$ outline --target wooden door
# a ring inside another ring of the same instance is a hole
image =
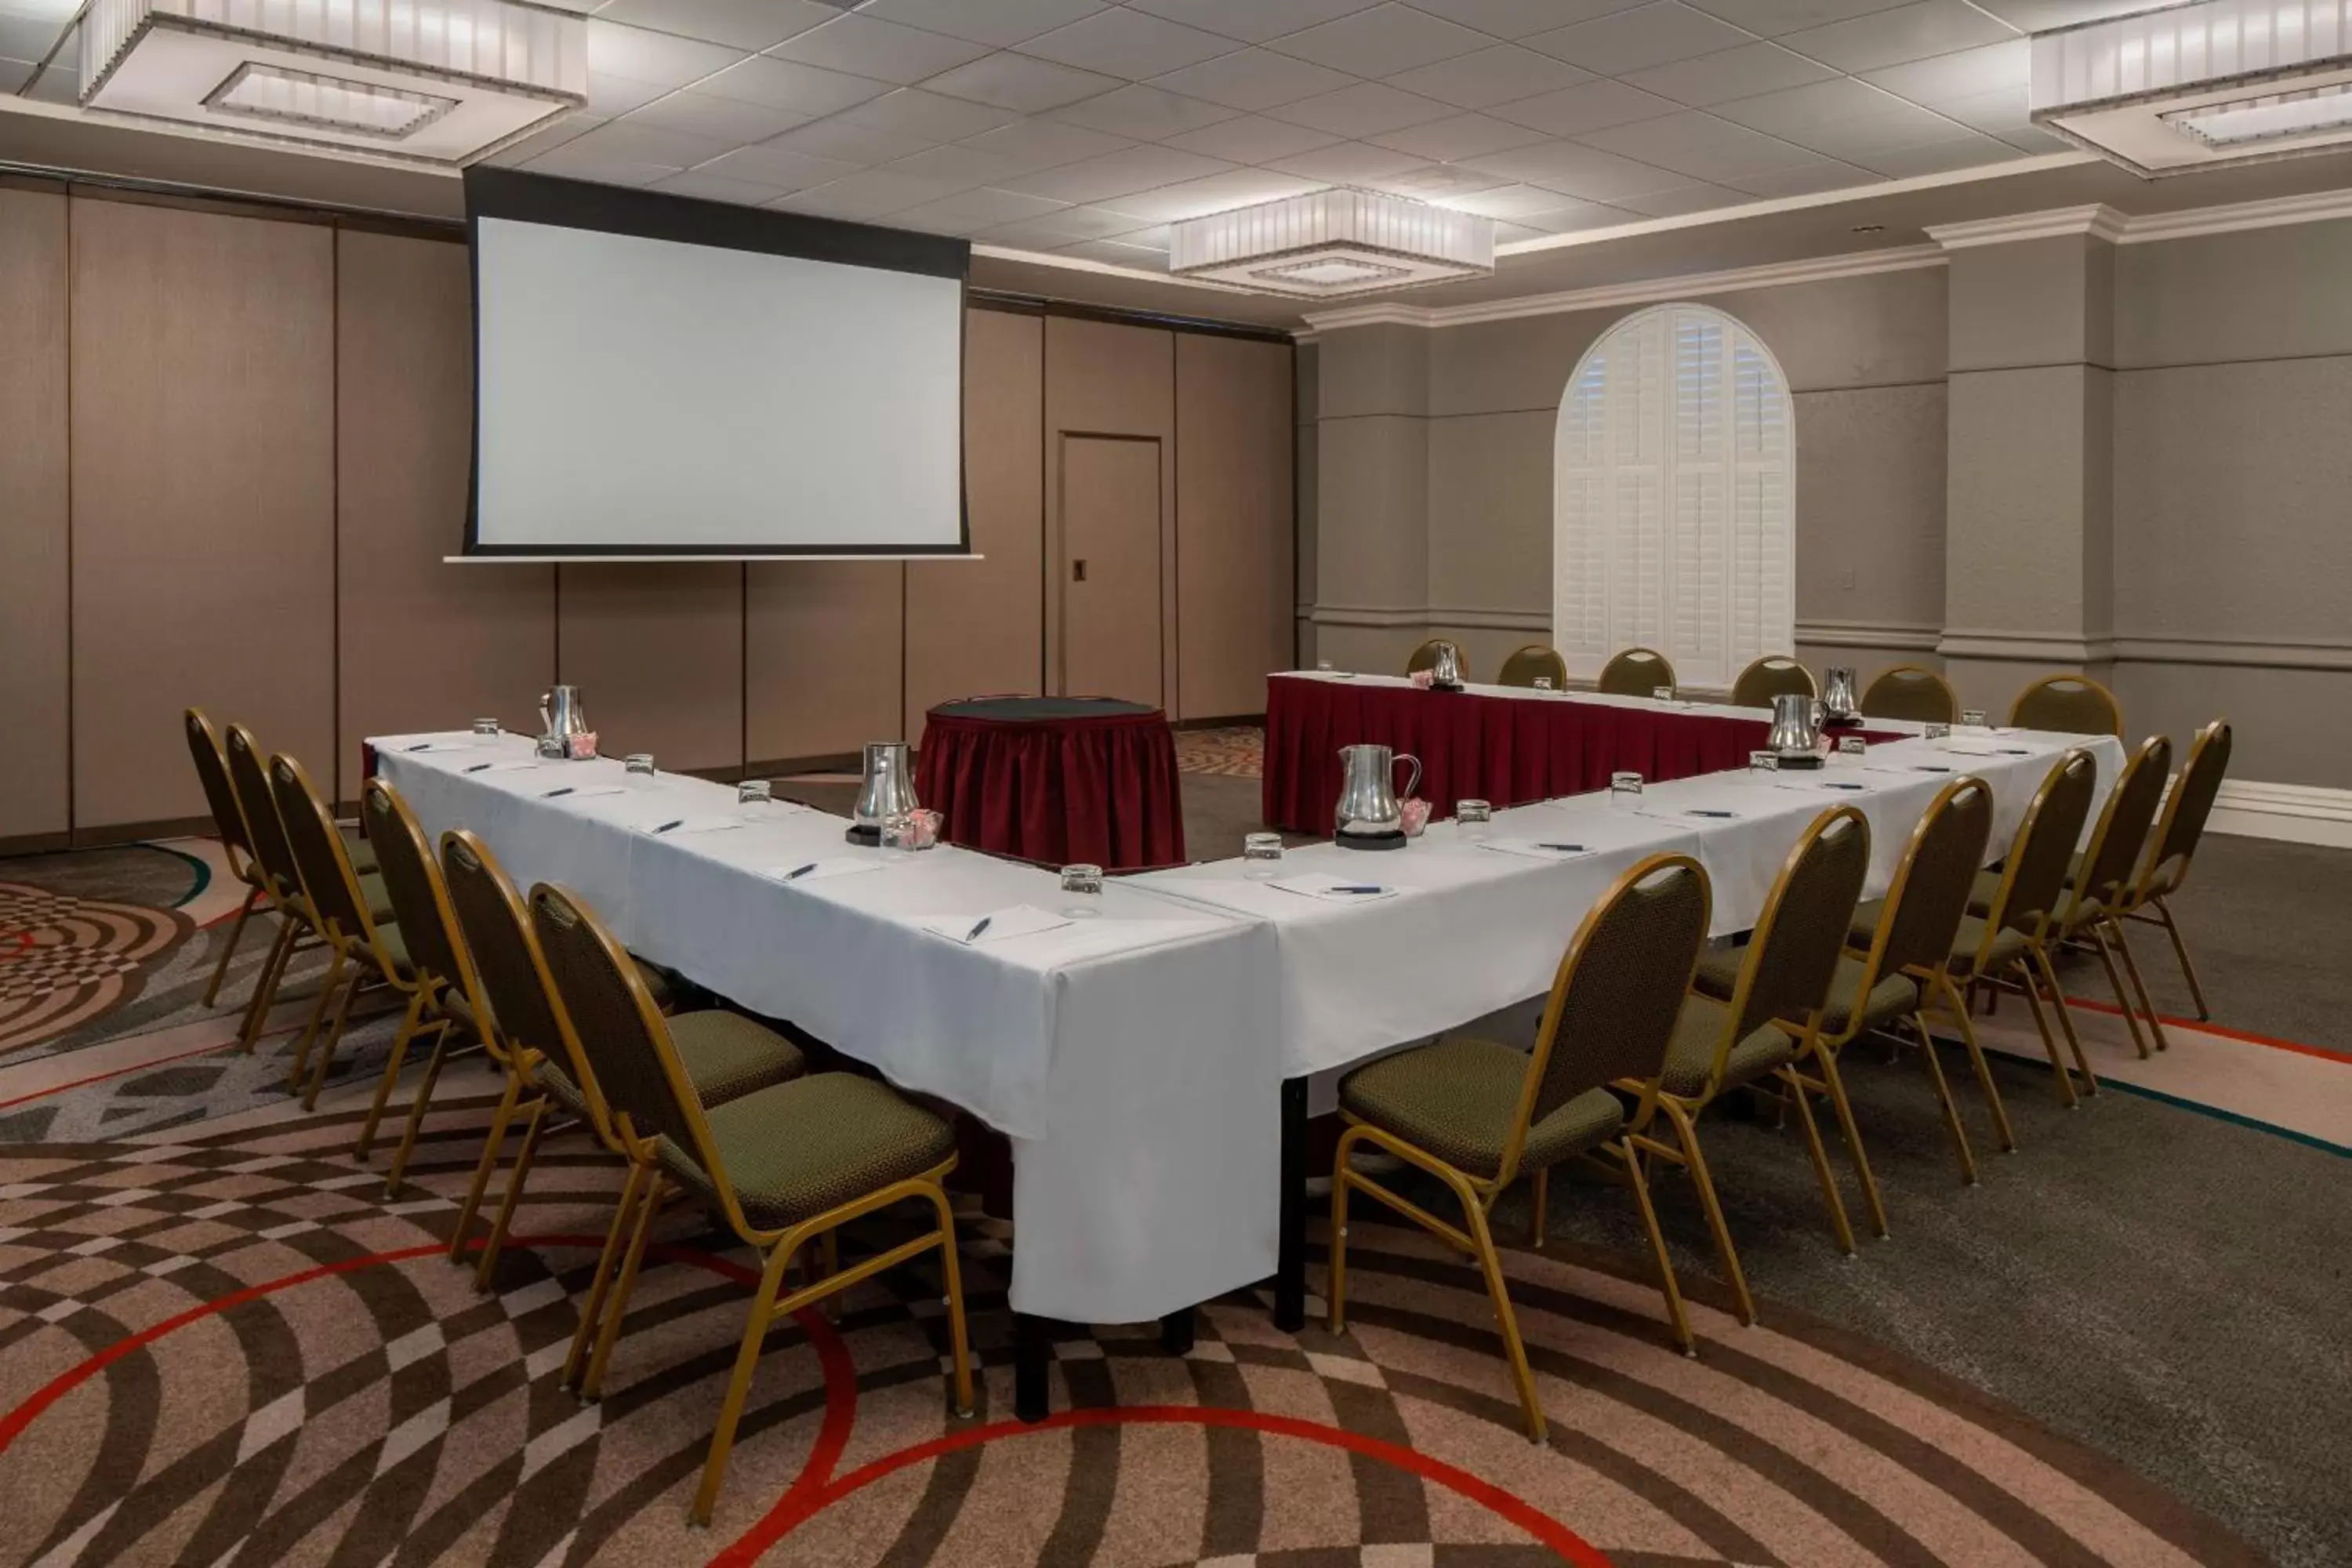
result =
[[[1055,597],[1060,626],[1057,691],[1066,695],[1106,696],[1163,704],[1161,514],[1161,444],[1159,439],[1064,434],[1062,443],[1060,556]]]

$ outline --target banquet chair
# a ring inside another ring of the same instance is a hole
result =
[[[1640,1162],[1624,1135],[1628,1112],[1609,1085],[1629,1085],[1637,1117],[1647,1114],[1692,968],[1707,930],[1712,897],[1705,870],[1688,856],[1658,854],[1628,869],[1583,919],[1557,968],[1531,1053],[1482,1039],[1456,1036],[1383,1058],[1350,1072],[1339,1087],[1343,1123],[1333,1172],[1328,1328],[1344,1333],[1349,1194],[1361,1191],[1476,1259],[1483,1269],[1531,1442],[1544,1442],[1546,1424],[1489,1225],[1496,1198],[1522,1173],[1535,1181],[1533,1237],[1540,1247],[1549,1171],[1571,1156],[1593,1163],[1631,1187],[1651,1244],[1675,1341],[1688,1354],[1696,1344]],[[1366,1143],[1430,1174],[1449,1188],[1464,1213],[1465,1226],[1451,1225],[1351,1164],[1352,1153]]]
[[[952,1353],[954,1407],[960,1416],[972,1412],[972,1384],[953,1215],[940,1182],[957,1164],[951,1125],[874,1079],[840,1071],[774,1083],[707,1110],[665,1023],[619,942],[564,889],[542,882],[531,893],[533,925],[562,1007],[562,1015],[602,1089],[615,1131],[637,1160],[655,1163],[650,1181],[641,1183],[627,1252],[602,1328],[591,1379],[602,1369],[643,1258],[665,1184],[689,1194],[758,1255],[761,1273],[688,1521],[708,1525],[764,1340],[775,1321],[936,1248],[940,1255]],[[791,1294],[782,1294],[785,1269],[805,1244],[828,1239],[845,1223],[910,1200],[929,1205],[937,1226],[845,1268],[831,1268]]]
[[[1819,694],[1812,674],[1800,662],[1787,657],[1765,655],[1750,662],[1736,679],[1730,697],[1731,706],[1769,709],[1776,696],[1790,694],[1813,698]]]
[[[1435,669],[1441,649],[1450,647],[1454,651],[1458,667],[1463,672],[1465,680],[1468,679],[1468,663],[1457,643],[1449,638],[1431,637],[1420,644],[1409,657],[1406,667],[1407,676],[1426,669]]]
[[[1859,710],[1864,717],[1944,724],[1957,724],[1959,712],[1958,697],[1942,674],[1923,668],[1905,665],[1891,668],[1875,677],[1860,699]]]
[[[2012,727],[2062,733],[2122,736],[2124,732],[2119,702],[2106,687],[2085,676],[2060,672],[2028,684],[2012,704],[2008,722]]]
[[[2179,776],[2167,798],[2141,876],[2133,889],[2126,919],[2161,925],[2168,936],[2201,1022],[2212,1016],[2181,933],[2168,904],[2185,881],[2223,778],[2231,752],[2233,731],[2226,721],[2216,720],[2197,732]]]
[[[1649,698],[1659,687],[1673,688],[1677,684],[1673,668],[1664,656],[1646,647],[1633,647],[1619,652],[1602,667],[1595,689],[1602,694]]]
[[[580,1383],[612,1264],[618,1257],[638,1188],[650,1172],[650,1155],[637,1159],[613,1121],[606,1100],[564,1017],[520,892],[480,839],[467,830],[452,829],[441,840],[443,878],[464,950],[469,1007],[488,1024],[479,1037],[505,1077],[502,1092],[451,1237],[448,1258],[458,1263],[518,1114],[524,1119],[523,1141],[475,1269],[475,1289],[488,1289],[550,1114],[558,1110],[585,1126],[595,1141],[631,1166],[622,1212],[617,1212],[561,1380],[567,1387]],[[713,1105],[805,1071],[804,1057],[793,1043],[736,1014],[715,1010],[677,1016],[669,1025],[698,1097]],[[659,1004],[656,972],[638,963],[635,973]]]
[[[200,1005],[208,1009],[214,1006],[232,958],[250,917],[257,907],[272,901],[268,882],[252,846],[252,837],[227,773],[227,763],[217,734],[205,713],[193,707],[184,710],[184,725],[191,754],[231,874],[247,888]]]
[[[279,931],[256,982],[240,1030],[238,1049],[251,1052],[297,952],[326,944],[319,921],[303,889],[299,868],[258,746],[247,727],[233,722],[226,731],[224,747],[233,790],[267,886],[267,895],[279,921]],[[390,919],[389,898],[376,871],[360,872],[361,892],[373,917]],[[305,1050],[321,1025],[331,995],[323,985],[296,1048]]]
[[[1549,646],[1531,644],[1517,649],[1505,659],[1497,677],[1497,684],[1507,687],[1533,688],[1538,677],[1549,679],[1554,690],[1566,689],[1568,677],[1565,659]]]
[[[1840,806],[1817,816],[1784,861],[1748,943],[1739,953],[1730,997],[1720,1001],[1694,987],[1682,999],[1657,1091],[1630,1123],[1628,1140],[1638,1155],[1685,1166],[1698,1194],[1743,1325],[1756,1321],[1756,1311],[1697,1134],[1696,1119],[1728,1090],[1774,1081],[1793,1092],[1784,1098],[1793,1102],[1836,1234],[1851,1250],[1851,1233],[1807,1096],[1788,1069],[1799,1057],[1809,1054],[1822,1027],[1846,931],[1869,868],[1870,834],[1867,819],[1853,806]],[[1673,1127],[1671,1144],[1652,1131],[1661,1115]],[[1621,1091],[1637,1087],[1621,1079]]]

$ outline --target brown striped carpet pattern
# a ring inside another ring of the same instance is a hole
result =
[[[984,1386],[976,1418],[954,1420],[940,1377],[946,1334],[935,1269],[919,1264],[854,1290],[834,1321],[811,1315],[772,1332],[712,1529],[683,1522],[748,1296],[742,1262],[677,1211],[641,1284],[601,1403],[584,1405],[556,1387],[581,1287],[616,1182],[577,1135],[550,1141],[492,1292],[478,1297],[443,1248],[488,1103],[486,1074],[449,1075],[410,1186],[395,1200],[347,1152],[364,1087],[338,1089],[311,1117],[287,1102],[125,1141],[0,1149],[0,1564],[790,1564],[801,1568],[1054,1564],[1515,1568],[1522,1564],[2050,1564],[2146,1567],[2258,1561],[2224,1531],[2121,1468],[1942,1375],[1770,1306],[1756,1329],[1698,1301],[1699,1357],[1671,1350],[1653,1289],[1612,1260],[1512,1251],[1507,1264],[1553,1426],[1546,1447],[1526,1442],[1476,1268],[1417,1233],[1360,1223],[1351,1240],[1351,1331],[1279,1333],[1253,1295],[1211,1305],[1189,1357],[1165,1355],[1150,1328],[1071,1331],[1057,1347],[1054,1419],[1036,1428],[1013,1421],[1003,1229],[974,1218],[963,1237]],[[889,1240],[887,1226],[853,1237],[844,1255]]]

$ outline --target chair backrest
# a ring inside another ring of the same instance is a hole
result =
[[[1432,637],[1420,644],[1409,657],[1406,668],[1408,675],[1425,669],[1433,669],[1436,667],[1441,649],[1450,647],[1454,650],[1457,665],[1467,679],[1467,660],[1462,654],[1459,646],[1451,639],[1443,637]]]
[[[207,716],[199,709],[190,708],[184,710],[184,721],[188,746],[218,835],[233,859],[238,855],[254,861],[251,835],[246,824],[244,811],[228,774],[226,760],[218,736]]]
[[[1921,816],[1891,882],[1866,966],[1868,984],[1891,973],[1941,973],[1948,967],[1953,946],[1979,869],[1985,863],[1994,808],[1991,790],[1982,779],[1966,775],[1946,784]],[[1857,997],[1853,1016],[1862,1016]]]
[[[1674,668],[1664,656],[1652,649],[1637,647],[1620,651],[1604,665],[1597,680],[1597,689],[1605,694],[1648,697],[1659,687],[1674,688],[1676,684]]]
[[[2013,837],[1986,916],[1986,947],[1979,954],[1979,965],[1989,955],[1992,938],[2003,930],[2014,930],[2039,942],[2063,894],[2066,874],[2088,816],[2096,787],[2096,761],[2088,750],[2077,748],[2063,753],[2037,789]]]
[[[2119,703],[2111,691],[2097,681],[2078,674],[2062,673],[2045,677],[2028,685],[2013,702],[2009,720],[2011,726],[2062,733],[2122,736],[2124,730]]]
[[[1836,806],[1816,817],[1788,857],[1765,903],[1744,957],[1729,1005],[1727,1029],[1709,1070],[1708,1093],[1720,1085],[1731,1047],[1759,1027],[1778,1020],[1804,1020],[1808,1026],[1824,1007],[1868,872],[1871,855],[1869,824],[1858,808]]]
[[[1801,662],[1786,657],[1767,655],[1750,662],[1736,679],[1729,700],[1734,707],[1769,708],[1775,696],[1793,694],[1814,698],[1819,692],[1813,676]]]
[[[2101,914],[2116,912],[2127,904],[2133,882],[2167,781],[2170,753],[2169,739],[2159,735],[2148,738],[2126,762],[2103,805],[2060,924],[2070,934]]]
[[[298,760],[281,752],[271,759],[268,776],[279,816],[285,829],[305,895],[326,932],[344,942],[377,949],[374,922],[334,820]]]
[[[1549,646],[1530,644],[1517,649],[1505,659],[1497,678],[1497,684],[1508,687],[1532,688],[1538,677],[1549,678],[1554,689],[1564,689],[1568,679],[1565,659]]]
[[[2167,894],[2178,889],[2185,879],[2227,769],[2232,745],[2232,729],[2226,721],[2217,720],[2197,731],[2152,837],[2140,896]]]
[[[1874,679],[1860,699],[1859,710],[1865,717],[1946,724],[1957,723],[1959,710],[1957,695],[1941,674],[1917,666],[1896,666],[1883,672]]]
[[[1502,1180],[1510,1179],[1528,1126],[1579,1095],[1624,1079],[1654,1085],[1660,1074],[1687,986],[1708,931],[1712,890],[1703,868],[1688,855],[1655,855],[1631,868],[1585,916],[1561,959],[1541,1019],[1501,1171]]]
[[[557,885],[541,883],[530,893],[532,925],[562,1010],[562,1015],[592,1069],[615,1122],[637,1138],[667,1137],[704,1170],[725,1214],[740,1233],[751,1230],[717,1153],[699,1100],[677,1056],[659,1011],[625,949],[577,896]]]
[[[400,794],[383,778],[369,778],[362,788],[362,813],[399,932],[421,984],[460,990],[470,1003],[478,988],[466,974],[467,963],[446,887],[431,852],[430,842]]]
[[[280,898],[292,897],[301,893],[300,876],[268,773],[268,766],[250,731],[241,723],[231,723],[226,731],[224,747],[232,784],[248,832],[250,845],[271,890]]]
[[[474,986],[467,997],[478,1018],[488,1019],[484,1040],[493,1055],[511,1062],[535,1056],[562,1063],[583,1092],[600,1140],[616,1146],[602,1090],[563,1019],[562,1008],[520,891],[480,838],[467,829],[451,829],[440,839],[443,879],[468,959],[467,973]]]

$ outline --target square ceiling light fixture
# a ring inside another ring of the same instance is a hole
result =
[[[1306,298],[1335,298],[1490,273],[1494,267],[1494,220],[1385,194],[1349,189],[1331,189],[1177,222],[1172,228],[1170,273],[1209,279],[1262,291]]]
[[[2192,3],[2035,34],[2031,40],[2031,118],[2037,123],[2146,177],[2352,147],[2352,0],[2196,0]]]
[[[81,29],[83,107],[205,126],[227,134],[332,146],[435,163],[459,163],[481,156],[584,104],[587,72],[585,22],[582,16],[503,0],[94,0]]]

